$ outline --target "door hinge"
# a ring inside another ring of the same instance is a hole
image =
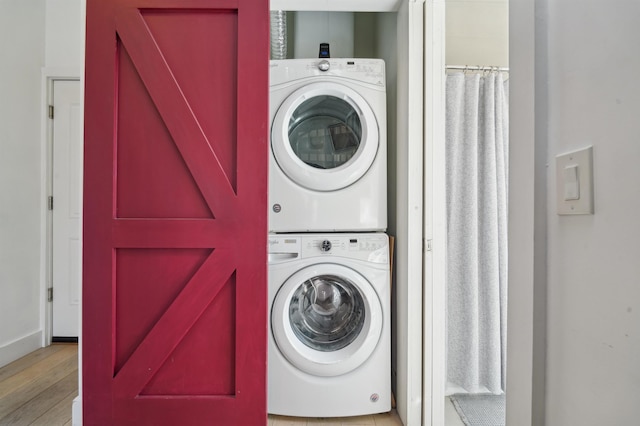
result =
[[[53,300],[53,287],[49,287],[47,290],[47,298],[48,302],[52,302]]]
[[[53,210],[53,196],[49,196],[48,198],[47,205],[48,210]]]
[[[49,105],[48,108],[48,115],[49,119],[53,119],[54,117],[54,107],[53,105]]]

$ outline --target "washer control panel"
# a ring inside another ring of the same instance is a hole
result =
[[[365,233],[361,234],[269,234],[268,239],[269,263],[277,263],[298,260],[312,257],[333,256],[354,259],[383,264],[389,264],[389,240],[387,235],[382,233]]]
[[[302,257],[321,256],[328,255],[356,259],[378,263],[388,263],[389,257],[389,249],[388,236],[385,234],[331,234],[317,235],[309,234],[306,236],[301,236]]]

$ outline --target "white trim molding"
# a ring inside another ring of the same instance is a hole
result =
[[[423,154],[424,136],[423,121],[424,100],[423,96],[424,74],[424,3],[420,1],[404,1],[398,12],[397,23],[398,73],[397,102],[396,205],[396,293],[397,305],[395,329],[399,331],[396,337],[397,344],[396,363],[397,380],[396,393],[398,414],[405,425],[420,425],[422,416],[423,393],[423,343],[423,261],[422,248],[423,226]]]
[[[425,55],[424,66],[425,71],[424,94],[425,103],[424,114],[424,240],[423,349],[423,400],[422,425],[427,426],[445,425],[446,339],[446,323],[445,319],[446,295],[446,194],[445,97],[446,78],[445,67],[445,0],[427,0],[425,5],[424,22]]]
[[[42,347],[41,343],[43,334],[42,330],[38,330],[6,344],[0,347],[0,367],[8,364]]]

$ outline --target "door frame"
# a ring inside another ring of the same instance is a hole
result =
[[[445,425],[446,349],[446,201],[445,88],[446,84],[445,59],[446,40],[445,25],[445,0],[426,1],[424,15],[424,42],[425,47],[424,70],[424,171],[423,286],[423,384],[422,425],[427,426]]]
[[[509,172],[509,252],[508,277],[509,307],[508,311],[506,424],[531,425],[544,424],[545,400],[544,379],[545,375],[546,301],[545,297],[546,277],[545,259],[546,247],[545,227],[542,221],[546,212],[535,206],[535,198],[544,197],[546,192],[544,159],[536,145],[536,129],[535,87],[536,79],[536,4],[527,0],[509,0],[510,132],[510,143]],[[444,122],[445,112],[445,0],[427,0],[425,4],[424,26],[425,56],[425,123],[424,189],[425,193],[424,224],[425,246],[423,268],[424,289],[423,346],[423,387],[422,426],[444,425],[446,341],[445,316],[446,239],[445,136]]]
[[[81,106],[83,103],[82,73],[80,69],[74,68],[44,67],[41,72],[41,148],[40,153],[41,163],[40,167],[41,173],[41,198],[40,232],[41,236],[40,259],[40,326],[43,331],[41,345],[44,347],[50,345],[52,340],[53,315],[52,302],[48,301],[47,296],[48,288],[52,286],[52,265],[53,248],[52,244],[53,226],[53,213],[48,208],[47,198],[53,193],[53,154],[52,150],[53,132],[53,122],[49,117],[48,107],[53,101],[53,89],[54,81],[78,81],[81,85]],[[79,317],[79,333],[81,333],[81,323]],[[82,117],[84,110],[82,106],[81,111]]]
[[[546,59],[544,55],[546,47],[537,48],[536,41],[546,41],[537,36],[536,14],[540,14],[540,5],[528,0],[509,0],[510,119],[510,140],[516,142],[510,144],[509,172],[509,233],[508,288],[509,298],[507,343],[506,424],[529,425],[544,425],[545,408],[546,308],[546,205],[542,200],[547,196],[546,169],[546,146],[544,120],[537,124],[536,115],[544,117],[544,106],[536,106],[536,91],[545,90]],[[536,67],[537,56],[541,59],[540,67]],[[543,32],[546,24],[539,24]],[[541,89],[536,89],[536,83],[540,83]]]

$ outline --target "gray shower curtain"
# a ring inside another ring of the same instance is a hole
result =
[[[501,72],[485,73],[457,73],[448,75],[446,86],[447,208],[447,393],[485,393],[500,394],[504,391],[506,356],[507,247],[508,135],[508,83]]]

